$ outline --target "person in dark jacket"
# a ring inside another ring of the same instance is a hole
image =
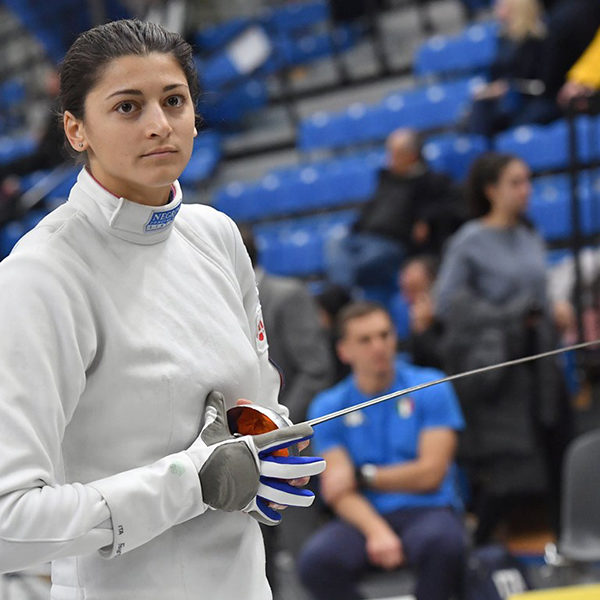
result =
[[[543,11],[539,0],[496,0],[494,11],[497,19],[501,24],[501,32],[498,39],[497,57],[490,69],[490,82],[477,91],[468,121],[468,130],[472,133],[490,136],[507,128],[530,123],[546,123],[561,115],[553,95],[546,94],[542,79],[544,74],[544,53],[547,35],[547,30],[543,20]]]
[[[548,95],[555,98],[566,81],[567,73],[592,41],[600,25],[600,2],[596,0],[557,0],[550,11],[548,21],[548,34],[544,50],[542,78]]]
[[[399,278],[400,293],[409,308],[409,336],[401,345],[401,349],[407,351],[411,358],[413,364],[421,366],[442,369],[442,361],[440,348],[443,332],[443,326],[441,322],[436,316],[432,293],[433,286],[436,278],[439,261],[434,257],[426,255],[420,255],[407,260],[400,271]]]
[[[376,191],[372,199],[364,205],[359,216],[350,233],[344,237],[331,239],[326,250],[326,264],[328,279],[332,282],[350,289],[356,286],[383,285],[392,285],[402,260],[415,253],[439,253],[444,242],[462,222],[462,213],[460,197],[454,184],[444,175],[429,170],[422,157],[419,136],[411,129],[399,129],[390,134],[387,141],[388,159],[388,168],[381,171]]]

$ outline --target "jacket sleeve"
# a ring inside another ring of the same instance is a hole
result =
[[[589,46],[569,71],[567,76],[568,80],[582,84],[594,89],[600,88],[600,28],[595,37]]]
[[[61,447],[63,436],[86,385],[86,374],[96,357],[97,342],[93,314],[88,300],[69,276],[67,269],[60,270],[55,263],[36,257],[8,257],[0,267],[0,442],[0,572],[13,571],[61,557],[91,553],[102,549],[102,556],[112,557],[141,545],[175,524],[204,512],[199,479],[191,461],[184,452],[162,459],[156,463],[90,483],[66,482]]]
[[[464,246],[456,237],[451,239],[445,254],[434,288],[436,314],[442,321],[446,320],[448,312],[454,297],[469,285],[470,275],[469,257]]]
[[[282,384],[281,376],[278,370],[269,359],[268,350],[268,344],[254,271],[249,257],[236,224],[226,216],[229,222],[233,237],[233,257],[236,274],[242,295],[244,307],[248,320],[250,335],[254,338],[250,341],[254,346],[257,353],[261,375],[261,382],[259,396],[260,404],[273,409],[284,416],[289,417],[289,410],[277,401]]]

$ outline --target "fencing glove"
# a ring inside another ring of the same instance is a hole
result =
[[[271,452],[291,446],[312,437],[313,433],[312,427],[307,424],[293,425],[263,434],[239,436],[232,435],[228,427],[223,394],[213,391],[207,396],[202,430],[187,452],[198,470],[204,502],[214,509],[247,512],[257,520],[269,525],[277,525],[282,518],[278,512],[268,506],[269,502],[285,505],[305,507],[311,505],[315,495],[308,490],[289,485],[285,480],[307,477],[319,474],[325,469],[325,461],[320,457],[270,456]]]

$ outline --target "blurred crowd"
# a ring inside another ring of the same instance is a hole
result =
[[[265,316],[273,361],[285,365],[298,350],[297,365],[304,365],[323,392],[315,397],[315,388],[288,406],[296,419],[316,416],[421,381],[554,349],[576,339],[572,262],[550,267],[544,242],[525,215],[532,189],[529,166],[517,156],[488,152],[475,160],[464,183],[458,186],[425,164],[418,132],[404,129],[392,132],[387,141],[387,166],[380,172],[376,191],[346,236],[330,240],[326,254],[327,280],[310,310],[307,302],[299,329],[297,319]],[[305,517],[294,536],[283,529],[272,544],[297,558],[300,577],[314,598],[359,598],[356,583],[371,567],[389,569],[407,563],[416,570],[418,599],[450,598],[460,585],[458,572],[465,556],[464,538],[477,548],[537,528],[556,536],[559,528],[562,458],[567,445],[574,435],[572,403],[562,359],[547,359],[457,381],[454,399],[441,389],[437,393],[445,407],[429,407],[428,400],[418,394],[377,415],[373,408],[336,426],[316,426],[315,450],[325,455],[329,466],[320,483],[322,503],[309,525]],[[500,50],[489,84],[478,90],[462,129],[490,136],[516,124],[547,123],[562,115],[571,102],[582,108],[598,86],[600,5],[584,0],[540,3],[536,0],[497,0],[493,11],[501,25]],[[415,432],[399,426],[421,402],[423,413]],[[285,294],[261,286],[262,274],[258,274],[261,297],[266,306]],[[418,487],[432,468],[437,474],[432,487]],[[445,495],[447,479],[453,477],[459,491]],[[410,439],[405,444],[380,441],[391,435]],[[597,319],[597,305],[589,301],[589,323]],[[279,346],[288,326],[293,333],[288,344]],[[296,368],[287,370],[291,388],[295,388]],[[440,507],[461,516],[459,526]],[[441,563],[446,577],[431,580]],[[295,529],[293,512],[283,528]],[[313,333],[320,324],[320,343]],[[310,338],[302,359],[299,351]],[[450,437],[431,437],[436,431]]]
[[[557,348],[574,336],[575,317],[571,301],[572,269],[549,269],[544,242],[524,215],[532,189],[529,167],[516,156],[487,152],[475,160],[463,189],[458,189],[423,165],[415,132],[405,130],[393,132],[388,143],[389,167],[382,173],[378,191],[343,242],[347,255],[340,259],[340,247],[330,253],[331,282],[312,302],[299,282],[267,275],[256,269],[273,361],[282,366],[289,390],[281,395],[296,420],[303,420],[324,402],[315,392],[330,385],[352,404],[393,390],[392,381],[409,388],[406,377],[386,379],[370,388],[361,387],[361,377],[382,368],[380,360],[395,374],[414,369],[428,380]],[[573,435],[573,423],[563,364],[557,358],[503,369],[456,382],[455,391],[465,425],[434,423],[457,433],[457,443],[449,454],[436,442],[431,443],[429,460],[442,459],[444,476],[455,458],[462,471],[462,494],[444,499],[443,506],[463,506],[474,518],[473,544],[484,545],[518,530],[524,522],[557,533],[560,495],[560,471],[565,447]],[[339,477],[348,477],[347,490],[356,494],[365,493],[353,471],[373,461],[378,467],[391,464],[393,443],[388,455],[354,453],[352,445],[364,423],[346,418],[341,426],[353,432],[339,432],[334,444],[316,428],[315,441],[317,452],[349,443],[346,458],[352,469],[342,462]],[[339,581],[351,581],[344,565],[325,562],[322,554],[345,561],[341,548],[314,548],[315,540],[308,540],[309,562],[304,564],[306,585],[325,577],[322,589],[345,589],[343,597],[353,597]],[[431,430],[425,426],[409,451],[397,455],[398,465],[420,461],[424,451],[422,434]],[[400,483],[378,489],[414,497],[405,507],[423,506],[422,491]],[[325,491],[322,496],[341,522],[349,522],[360,532],[364,524],[338,508],[339,498]],[[311,530],[303,514],[299,532],[283,543],[286,550],[296,555]],[[354,319],[364,329],[340,328],[339,318],[366,302],[368,311]],[[390,324],[385,336],[369,328],[370,309]],[[373,446],[395,417],[390,415],[373,435]],[[329,479],[339,464],[327,454]],[[294,523],[294,514],[282,526],[282,540]],[[369,559],[354,563],[359,573],[366,563],[390,567]],[[465,550],[454,539],[448,542],[456,553]],[[410,404],[397,403],[396,411],[409,410]],[[403,363],[394,364],[395,353],[400,351]],[[393,308],[399,302],[408,309],[403,313]],[[418,598],[450,597],[425,593]],[[325,592],[315,590],[315,598],[328,597]],[[389,515],[389,507],[383,501],[382,514]],[[416,393],[413,402],[428,403]],[[341,406],[328,404],[327,413]],[[443,548],[436,536],[432,546]],[[315,525],[326,513],[315,515]],[[355,343],[354,355],[346,347]]]

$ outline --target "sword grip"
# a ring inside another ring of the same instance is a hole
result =
[[[256,435],[269,432],[289,426],[289,422],[280,415],[271,409],[258,405],[241,405],[230,408],[227,412],[227,416],[229,428],[233,434],[248,435]],[[297,443],[288,447],[275,451],[270,454],[276,456],[295,456],[299,455],[299,449]]]

